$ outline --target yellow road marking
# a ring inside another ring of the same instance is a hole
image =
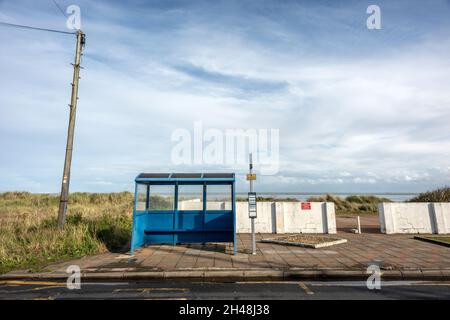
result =
[[[21,293],[37,291],[42,290],[57,288],[66,288],[66,286],[48,286],[44,287],[38,287],[29,289],[17,290],[12,291],[4,290],[0,290],[1,293]]]
[[[52,286],[60,286],[64,284],[60,282],[39,281],[23,281],[9,280],[7,281],[0,281],[0,285],[10,285],[14,286],[23,285],[33,285]]]
[[[183,292],[187,292],[190,290],[187,288],[127,288],[125,289],[116,289],[112,292],[136,292],[145,293],[159,291],[170,291]]]
[[[47,297],[38,297],[32,299],[34,300],[54,300],[56,299],[55,296],[49,296]]]
[[[67,287],[65,283],[54,282],[42,281],[21,281],[11,280],[9,281],[2,281],[1,280],[0,285],[8,287],[17,287],[27,285],[37,285],[38,287],[27,289],[18,290],[10,291],[6,291],[2,290],[1,292],[8,293],[21,293],[30,292],[48,289],[57,288],[65,288]]]
[[[299,282],[299,286],[307,293],[305,294],[312,295],[314,294],[314,292],[307,287],[306,284],[302,283],[304,282]]]
[[[171,297],[169,298],[147,298],[143,300],[188,300],[188,298],[182,297]]]
[[[263,281],[238,281],[234,283],[239,284],[292,284],[292,283],[296,284],[298,282],[294,281],[279,281],[267,280]],[[197,282],[200,283],[206,283],[204,282]],[[206,282],[209,283],[215,283],[213,282]]]

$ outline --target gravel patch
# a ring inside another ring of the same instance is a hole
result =
[[[319,235],[298,234],[298,235],[281,236],[274,238],[267,239],[261,240],[261,242],[297,246],[309,248],[321,248],[343,243],[345,243],[348,241],[345,239],[328,237]]]

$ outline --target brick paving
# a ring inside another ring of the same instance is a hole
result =
[[[330,247],[319,249],[313,249],[257,242],[257,255],[248,254],[251,247],[251,234],[237,234],[238,252],[236,256],[232,256],[232,246],[228,244],[190,244],[173,246],[169,245],[151,245],[137,251],[135,256],[131,257],[127,254],[113,253],[107,253],[52,265],[47,268],[53,271],[64,271],[69,264],[78,264],[85,271],[99,271],[104,270],[121,271],[132,270],[137,271],[144,270],[148,271],[157,270],[161,271],[195,269],[272,269],[291,269],[295,268],[314,269],[347,269],[351,270],[366,268],[369,264],[376,263],[385,269],[401,270],[410,269],[450,269],[450,248],[413,239],[414,235],[384,235],[377,232],[377,217],[362,217],[363,234],[353,234],[348,231],[355,226],[355,218],[338,217],[338,234],[326,236],[344,238],[349,242]],[[277,236],[273,234],[258,234],[257,240]]]

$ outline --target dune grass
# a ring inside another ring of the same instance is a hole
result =
[[[45,194],[32,194],[25,192],[9,192],[0,194],[0,274],[14,269],[31,268],[39,268],[46,264],[56,261],[104,252],[108,250],[116,250],[124,246],[129,242],[131,234],[133,195],[127,192],[106,194],[84,193],[75,193],[70,195],[66,227],[61,231],[57,227],[58,196]]]
[[[392,202],[391,200],[386,198],[373,196],[358,195],[354,195],[348,196],[344,198],[337,196],[328,194],[321,196],[310,197],[305,201],[310,202],[335,202],[336,215],[357,215],[378,214],[378,204],[382,202]],[[257,197],[257,201],[280,202],[301,202],[300,200],[293,198],[283,198],[261,197]],[[247,201],[247,198],[237,198],[237,201]]]
[[[434,190],[422,193],[408,201],[410,202],[450,202],[450,187],[445,187]]]
[[[344,198],[328,194],[328,195],[317,197],[311,197],[306,200],[314,203],[314,201],[323,202],[335,202],[335,211],[336,215],[368,215],[372,214],[374,215],[378,214],[378,204],[381,202],[391,202],[391,200],[386,198],[378,197],[374,196],[354,195],[348,196]]]

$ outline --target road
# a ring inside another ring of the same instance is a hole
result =
[[[297,281],[273,282],[236,282],[232,283],[200,282],[152,282],[148,281],[130,282],[87,282],[81,284],[81,289],[69,290],[64,282],[38,281],[2,281],[0,285],[0,299],[42,299],[46,300],[61,299],[171,299],[179,300],[228,299],[244,300],[249,299],[259,300],[264,299],[364,299],[450,299],[450,282],[413,282],[409,281],[393,282],[383,282],[380,290],[368,290],[364,282],[311,282],[307,281],[301,282]]]

